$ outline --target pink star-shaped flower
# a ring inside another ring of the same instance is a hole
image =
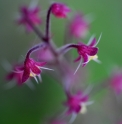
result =
[[[120,70],[116,70],[118,71],[115,71],[112,75],[110,79],[110,85],[114,91],[118,94],[120,94],[122,91],[122,71]]]
[[[80,62],[74,74],[75,74],[81,65],[81,63],[83,67],[91,60],[93,60],[99,63],[102,63],[98,60],[97,51],[98,53],[98,48],[96,46],[99,42],[101,38],[101,34],[97,42],[96,38],[92,37],[90,39],[87,45],[81,42],[77,43],[79,44],[74,47],[77,49],[79,56],[74,60],[75,62],[80,61]],[[79,60],[82,60],[83,58],[83,62]]]
[[[88,22],[82,14],[76,14],[71,22],[70,27],[70,34],[76,37],[77,38],[84,38],[86,35],[88,31],[89,27],[89,23]]]
[[[67,102],[66,100],[65,105],[69,108],[67,112],[67,114],[75,113],[79,113],[82,109],[83,105],[82,107],[83,104],[81,103],[84,103],[88,101],[88,96],[86,95],[84,95],[80,92],[76,93],[78,94],[72,95],[68,93],[67,98]]]
[[[40,24],[41,22],[41,20],[39,16],[38,16],[40,8],[39,10],[39,7],[35,6],[37,7],[30,8],[26,6],[24,6],[20,8],[21,17],[18,19],[18,24],[20,24],[25,25],[25,26],[27,30],[27,31],[31,31],[32,29],[29,23],[32,23],[34,25]]]
[[[95,56],[97,54],[98,50],[98,48],[94,47],[92,44],[88,46],[89,45],[86,45],[81,42],[79,42],[78,46],[77,44],[77,49],[79,56],[75,61],[76,62],[80,60],[82,58],[83,58],[83,62],[82,65],[85,66],[89,61],[89,57],[91,56]],[[94,43],[95,38],[93,41]]]
[[[52,124],[66,124],[66,122],[59,120],[55,120],[50,123]]]

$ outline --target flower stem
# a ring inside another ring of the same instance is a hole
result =
[[[48,40],[46,41],[49,42],[49,39],[50,35],[49,37],[50,33],[50,17],[52,6],[53,5],[51,5],[48,10],[47,14],[46,23],[46,29],[45,36]]]
[[[58,49],[58,53],[59,55],[63,55],[67,52],[72,48],[77,48],[79,46],[76,44],[67,44]]]
[[[26,18],[26,20],[29,25],[38,36],[41,40],[45,41],[44,38],[44,37],[40,30],[35,26],[34,25],[30,20]]]
[[[39,43],[41,44],[36,45],[30,49],[28,51],[26,55],[26,59],[28,59],[30,57],[31,53],[39,49],[40,48],[44,47],[46,45],[43,43]]]

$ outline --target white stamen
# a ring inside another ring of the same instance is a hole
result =
[[[72,116],[70,120],[69,119],[69,124],[72,124],[75,120],[77,116],[77,114],[76,113],[72,113]]]
[[[90,38],[87,44],[89,46],[95,37],[95,34],[93,34]]]
[[[85,105],[88,106],[93,104],[95,102],[93,101],[88,101],[90,102],[85,102]]]
[[[41,75],[38,75],[39,81],[42,82],[42,78]]]
[[[37,83],[39,83],[37,79],[35,74],[30,70],[30,75],[31,73]]]
[[[35,75],[34,77],[35,81],[38,83],[39,83]]]
[[[92,92],[93,86],[92,87],[91,85],[87,87],[84,92],[82,96],[83,97],[89,94],[90,94],[91,90]]]
[[[96,44],[95,45],[96,47],[98,43],[99,43],[102,36],[102,33],[101,33],[98,39]]]
[[[94,61],[100,64],[103,63],[98,59],[93,59]]]
[[[82,107],[80,113],[82,114],[86,114],[87,110],[86,103],[82,103],[81,105]]]
[[[22,73],[24,71],[12,70],[12,72],[18,73]]]
[[[82,63],[82,61],[80,61],[80,62],[74,73],[74,75],[75,75]]]
[[[39,67],[39,68],[47,70],[51,70],[54,71],[54,70],[49,68],[43,67]]]

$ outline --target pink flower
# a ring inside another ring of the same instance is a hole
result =
[[[101,34],[97,42],[95,37],[94,39],[94,36],[91,37],[87,45],[83,44],[85,43],[79,42],[80,43],[76,46],[73,47],[76,47],[79,55],[74,61],[76,62],[82,59],[83,57],[83,64],[82,61],[80,62],[75,72],[76,73],[82,63],[83,68],[90,60],[93,60],[99,63],[102,63],[98,60],[97,51],[98,53],[98,48],[96,46],[99,42],[101,38],[102,34]]]
[[[18,19],[18,24],[20,24],[25,25],[25,26],[27,30],[27,31],[31,31],[32,29],[29,23],[32,23],[34,25],[40,24],[41,22],[41,21],[38,15],[39,13],[39,7],[36,7],[38,6],[31,8],[26,7],[28,6],[24,6],[20,8],[21,17]]]
[[[45,47],[37,51],[35,55],[37,56],[39,60],[44,61],[53,62],[55,60],[54,56],[51,51],[48,47]]]
[[[69,108],[67,112],[67,114],[76,113],[76,114],[80,112],[81,111],[82,111],[84,104],[85,103],[88,101],[88,96],[86,95],[82,95],[84,94],[80,92],[76,93],[78,94],[72,95],[68,93],[67,96],[67,102],[66,100],[65,105]]]
[[[66,122],[58,120],[55,120],[50,123],[52,124],[66,124]]]
[[[34,77],[36,80],[37,81],[36,77],[37,75],[40,79],[41,68],[45,68],[43,66],[47,63],[43,62],[37,62],[32,59],[27,57],[24,63],[24,71],[22,77],[22,82],[24,82],[30,77]]]
[[[68,13],[71,11],[69,7],[62,3],[54,3],[53,5],[52,3],[51,10],[52,14],[56,16],[58,18],[66,18]]]
[[[21,79],[22,81],[23,70],[23,66],[19,65],[15,65],[14,67],[13,65],[13,70],[11,72],[10,71],[6,77],[7,80],[11,80],[15,79],[16,80],[18,85],[21,85],[22,83]]]
[[[118,124],[122,124],[122,121],[118,123]]]
[[[115,92],[119,94],[120,93],[122,92],[122,71],[120,70],[121,71],[118,70],[112,74],[110,81],[110,85]]]
[[[84,38],[86,35],[88,31],[89,27],[89,23],[88,22],[83,15],[79,14],[77,14],[77,16],[76,14],[71,22],[70,27],[70,34],[76,37],[77,38]]]
[[[83,62],[82,65],[84,66],[88,63],[90,59],[88,59],[92,56],[95,56],[97,54],[98,50],[98,48],[93,46],[92,44],[88,45],[83,44],[85,43],[79,42],[79,44],[77,46],[77,50],[79,55],[77,59],[75,59],[75,62],[79,61],[79,59],[80,61],[82,57],[83,58]],[[95,39],[91,42],[93,42],[97,39]]]
[[[76,49],[79,55],[74,61],[76,61],[74,62],[80,61],[80,62],[74,74],[76,73],[81,65],[81,63],[83,67],[84,66],[91,60],[93,60],[99,63],[101,62],[98,60],[97,51],[98,53],[98,48],[96,46],[99,42],[101,38],[101,34],[97,42],[96,40],[97,39],[92,36],[89,41],[87,45],[81,42],[80,42],[77,44],[68,44],[60,48],[58,51],[60,54],[64,54],[71,49],[74,48]],[[84,59],[83,60],[83,61],[80,60]]]

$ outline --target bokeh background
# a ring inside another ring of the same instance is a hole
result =
[[[33,33],[28,35],[22,27],[22,29],[15,24],[15,18],[17,14],[19,7],[24,4],[28,5],[33,1],[27,0],[0,0],[0,124],[43,124],[43,121],[50,116],[62,108],[62,102],[66,99],[63,91],[59,83],[57,82],[47,74],[42,74],[43,83],[39,84],[34,83],[35,87],[35,90],[30,90],[25,84],[20,87],[16,86],[10,89],[6,89],[5,86],[6,82],[4,78],[6,74],[4,67],[2,66],[5,59],[11,63],[13,63],[21,59],[22,59],[30,45],[34,44],[36,37]],[[64,2],[71,7],[73,11],[80,11],[86,14],[91,14],[94,16],[94,20],[91,25],[90,33],[94,34],[95,32],[97,39],[102,31],[102,35],[103,33],[100,43],[98,44],[99,50],[99,58],[102,62],[102,64],[97,64],[94,62],[90,62],[87,67],[88,75],[87,82],[80,82],[82,83],[86,83],[94,86],[96,91],[91,99],[95,101],[94,104],[88,107],[88,112],[83,115],[79,115],[74,124],[117,124],[122,118],[122,108],[121,95],[117,96],[110,89],[104,88],[98,89],[103,86],[100,85],[107,80],[115,66],[121,68],[122,64],[121,50],[122,50],[122,0],[61,0],[57,2]],[[65,21],[61,19],[56,19],[52,16],[52,30],[55,37],[56,44],[59,46],[62,44],[63,34],[64,33]],[[41,7],[42,13],[42,17],[45,18],[46,11],[48,7],[52,1],[46,0],[39,0],[39,4]],[[43,26],[41,27],[43,31]],[[119,99],[119,104],[117,99]]]

